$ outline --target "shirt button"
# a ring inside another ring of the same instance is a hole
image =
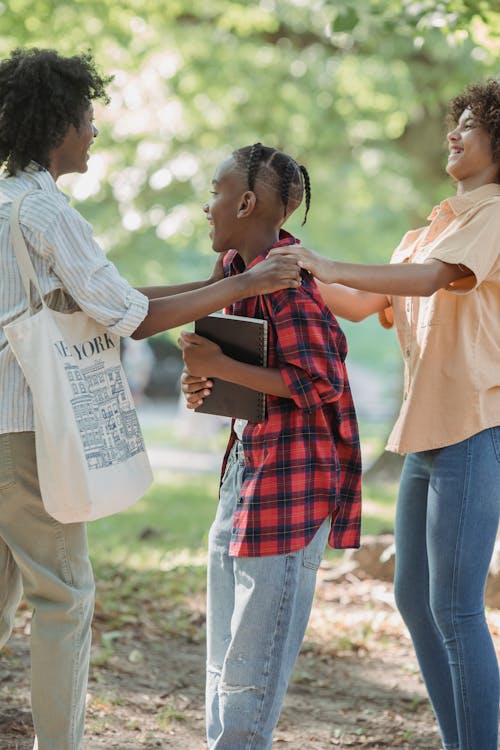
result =
[[[406,357],[408,357],[409,358],[411,354],[411,352],[409,348],[406,351]]]

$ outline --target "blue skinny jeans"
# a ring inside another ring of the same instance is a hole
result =
[[[500,426],[485,430],[459,443],[439,449],[410,454],[406,456],[401,478],[395,526],[396,550],[395,596],[397,605],[410,632],[424,680],[439,727],[445,750],[498,750],[499,670],[494,647],[485,618],[484,592],[498,527],[500,508]]]

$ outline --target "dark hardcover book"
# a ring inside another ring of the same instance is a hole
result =
[[[267,366],[267,321],[240,316],[216,313],[195,321],[195,332],[200,335],[218,344],[227,356],[245,363],[260,366]],[[265,419],[266,398],[264,393],[236,384],[216,378],[211,378],[213,385],[211,393],[195,411],[210,414],[245,419],[251,422],[259,422]]]

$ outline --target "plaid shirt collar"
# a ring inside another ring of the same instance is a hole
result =
[[[240,273],[253,267],[264,260],[267,256],[271,249],[284,246],[289,246],[295,244],[299,244],[300,240],[289,233],[288,231],[281,229],[279,233],[279,239],[272,246],[255,258],[246,267],[243,260],[237,250],[230,250],[226,257],[226,262],[231,264],[233,273]]]

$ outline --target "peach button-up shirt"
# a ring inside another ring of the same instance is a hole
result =
[[[473,274],[428,297],[390,297],[390,306],[378,316],[385,327],[395,325],[405,364],[403,403],[397,420],[388,440],[387,449],[401,454],[438,448],[459,442],[483,430],[500,424],[500,184],[488,184],[467,193],[447,199],[433,209],[427,227],[408,232],[394,252],[391,262],[423,262],[430,259],[466,266]]]

